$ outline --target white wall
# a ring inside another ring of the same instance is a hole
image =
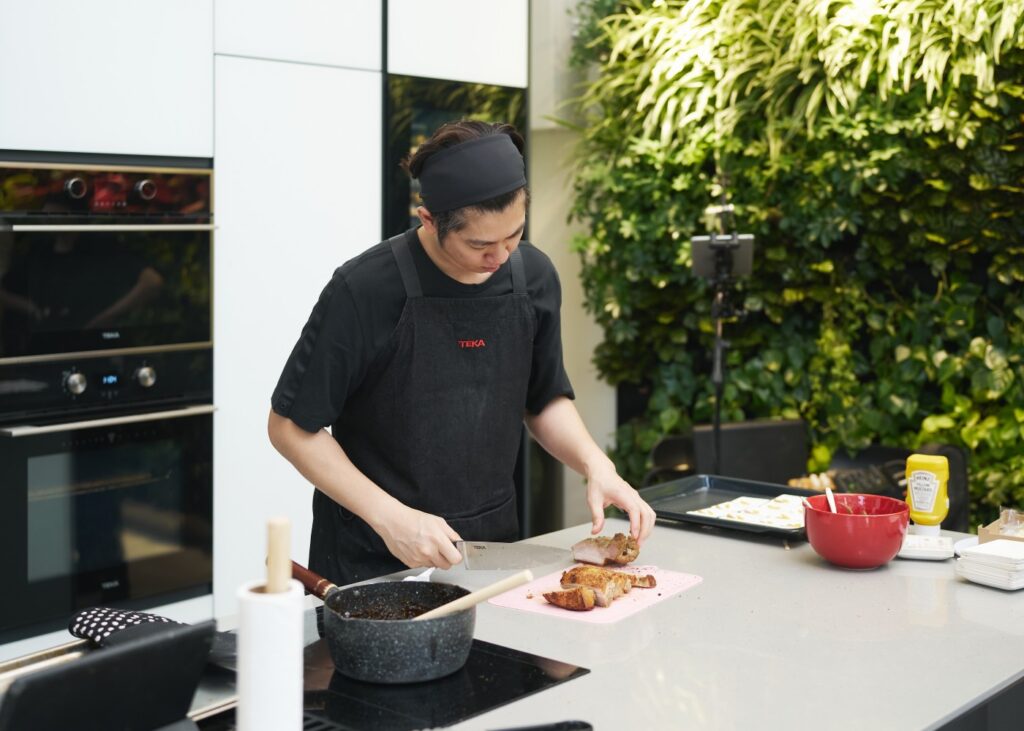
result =
[[[526,88],[528,79],[529,0],[388,0],[388,73]]]
[[[582,75],[569,69],[569,59],[574,31],[574,20],[569,11],[574,8],[578,0],[539,0],[531,3],[530,32],[530,73],[529,84],[530,106],[530,131],[563,128],[555,121],[575,118],[569,101],[578,95]]]
[[[308,553],[312,488],[269,444],[266,429],[271,394],[286,360],[320,292],[336,267],[380,239],[381,78],[378,72],[219,56],[216,61],[215,256],[214,334],[215,338],[215,435],[214,598],[217,617],[235,612],[235,588],[264,573],[266,519],[279,514],[292,518],[292,557],[304,563]]]
[[[0,149],[207,157],[213,153],[213,0],[178,0],[172,3],[155,0],[105,0],[101,3],[72,0],[0,0]]]
[[[565,221],[572,202],[570,178],[573,146],[577,140],[574,132],[561,129],[531,130],[530,151],[530,182],[531,188],[530,239],[550,256],[560,276],[563,296],[562,313],[562,335],[565,365],[576,395],[576,406],[585,424],[599,446],[607,449],[614,443],[615,417],[615,393],[612,387],[600,380],[592,361],[592,355],[602,336],[600,329],[584,309],[579,256],[571,250],[572,234],[580,230],[579,224],[569,224]],[[585,503],[582,477],[564,466],[563,527],[590,521],[589,511]]]
[[[577,93],[578,77],[567,67],[572,25],[568,10],[576,0],[552,0],[533,3],[531,19],[531,61],[530,98],[531,102],[530,179],[532,198],[530,216],[530,238],[551,257],[559,273],[563,290],[562,327],[565,366],[576,393],[576,406],[595,441],[606,450],[614,444],[615,418],[615,390],[599,378],[592,361],[593,352],[602,339],[601,330],[584,308],[579,256],[571,250],[572,235],[581,230],[579,224],[568,224],[567,217],[572,205],[571,173],[577,134],[552,122],[550,116],[566,117],[570,112],[563,102]],[[583,479],[569,468],[564,468],[563,514],[565,527],[591,520],[584,500]]]

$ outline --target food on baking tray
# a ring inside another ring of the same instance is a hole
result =
[[[701,509],[689,511],[689,514],[704,516],[724,520],[788,530],[798,530],[804,527],[802,498],[795,495],[780,495],[770,500],[745,496],[736,498],[732,500]]]
[[[575,611],[585,611],[592,610],[595,605],[595,591],[589,587],[579,586],[573,588],[559,591],[546,592],[542,595],[549,603],[562,608]]]
[[[603,536],[587,538],[578,542],[571,547],[574,560],[601,566],[608,564],[615,564],[622,565],[630,563],[639,556],[639,548],[635,538],[617,532],[612,538]]]

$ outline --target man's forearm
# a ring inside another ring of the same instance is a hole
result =
[[[566,397],[562,396],[552,400],[538,415],[527,415],[525,420],[528,428],[539,444],[554,457],[588,479],[597,470],[614,470],[614,465],[593,439],[583,422],[573,402]]]
[[[382,517],[402,504],[372,481],[353,464],[342,448],[326,430],[313,433],[306,432],[289,419],[281,416],[272,411],[269,418],[268,431],[272,444],[304,477],[333,500],[374,527]]]

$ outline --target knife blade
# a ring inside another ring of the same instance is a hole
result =
[[[572,561],[571,552],[567,549],[535,544],[476,541],[456,541],[455,545],[462,555],[464,567],[468,570],[505,570],[530,568],[558,563],[568,563]]]

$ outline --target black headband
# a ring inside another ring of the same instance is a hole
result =
[[[467,141],[439,151],[427,159],[419,176],[421,196],[425,207],[432,213],[446,212],[485,201],[526,186],[525,167],[522,156],[508,134],[496,134]]]

